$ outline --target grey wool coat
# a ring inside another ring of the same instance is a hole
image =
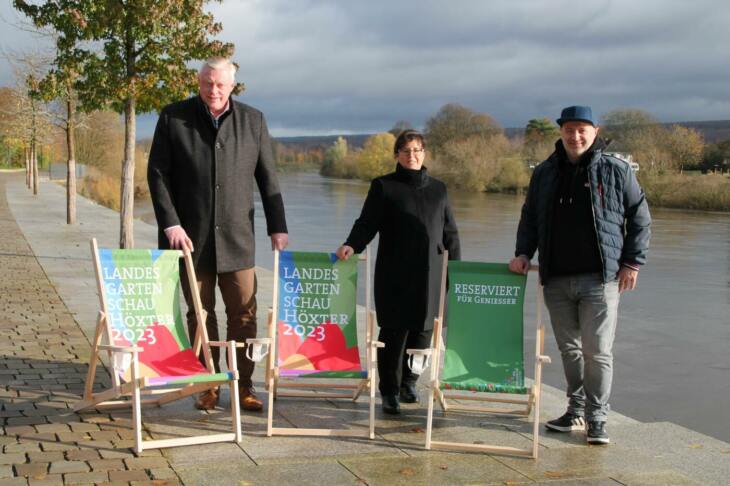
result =
[[[229,112],[221,117],[218,131],[214,126],[207,108],[199,96],[166,106],[161,112],[156,128],[148,161],[148,180],[159,231],[159,248],[170,248],[164,229],[180,224],[194,244],[193,258],[196,268],[215,269],[219,274],[253,267],[255,263],[254,230],[254,179],[260,192],[267,223],[267,234],[287,232],[283,201],[275,171],[273,148],[263,114],[254,108],[231,99]]]

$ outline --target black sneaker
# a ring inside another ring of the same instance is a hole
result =
[[[565,413],[564,415],[556,419],[546,422],[546,428],[551,431],[564,432],[569,432],[579,430],[585,430],[585,421],[583,416],[579,416],[569,413]]]
[[[601,445],[610,443],[609,437],[605,429],[605,422],[595,421],[589,421],[587,429],[587,442],[590,444],[594,444]]]
[[[394,415],[400,414],[400,406],[397,395],[382,395],[382,408],[383,412],[387,414]]]
[[[415,384],[403,384],[400,389],[400,395],[399,393],[400,402],[405,403],[419,403],[419,397],[417,389]]]

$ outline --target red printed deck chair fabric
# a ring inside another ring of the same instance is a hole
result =
[[[505,264],[456,261],[449,261],[448,266],[449,284],[445,359],[441,380],[441,389],[464,390],[479,392],[510,393],[524,394],[528,391],[524,384],[523,311],[526,276],[512,273]]]
[[[322,378],[360,378],[368,376],[361,366],[358,344],[356,315],[357,263],[358,259],[354,257],[344,261],[340,260],[332,253],[296,252],[281,251],[279,257],[277,331],[278,363],[281,376],[302,376]]]
[[[148,386],[172,386],[200,382],[232,380],[229,372],[213,374],[208,371],[194,354],[184,327],[180,307],[179,251],[114,249],[99,249],[99,257],[108,331],[111,344],[119,346],[137,346],[144,349],[139,353],[140,377],[147,378]],[[115,353],[114,367],[123,381],[131,381],[131,354]]]

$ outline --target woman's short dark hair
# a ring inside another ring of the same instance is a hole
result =
[[[412,130],[408,129],[410,130],[405,130],[400,133],[395,142],[394,149],[394,155],[397,156],[399,151],[409,142],[415,140],[421,143],[421,147],[425,149],[425,138],[421,133],[416,130]]]

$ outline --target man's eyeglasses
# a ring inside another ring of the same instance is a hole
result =
[[[399,152],[400,153],[405,155],[416,154],[416,155],[421,153],[425,151],[425,149],[423,148],[415,148],[413,149],[400,149]]]

